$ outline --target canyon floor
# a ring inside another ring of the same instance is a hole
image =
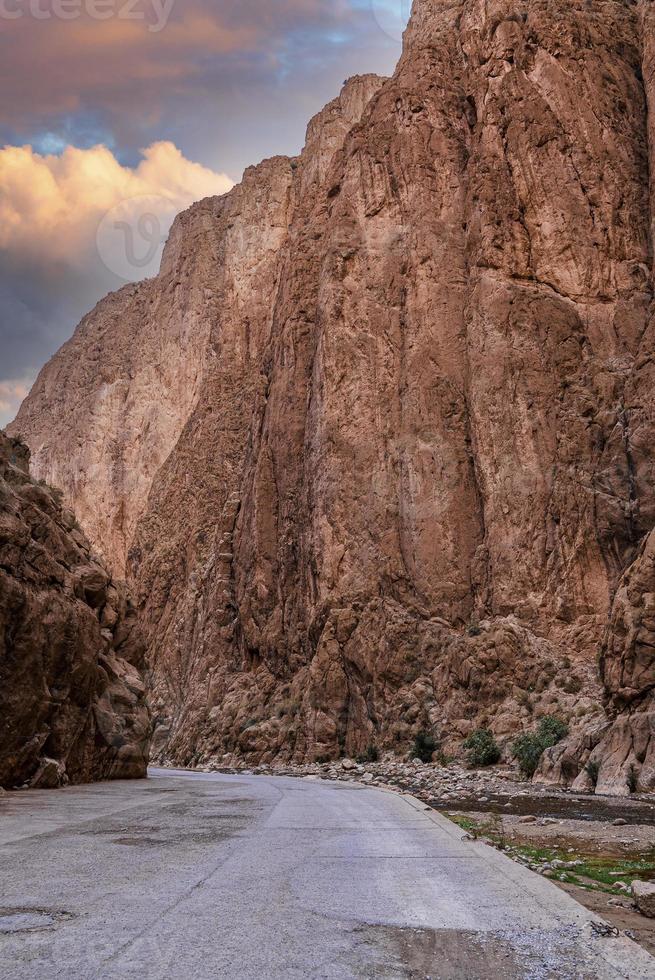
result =
[[[463,830],[413,797],[355,784],[268,776],[208,774],[153,770],[148,780],[4,795],[0,800],[0,845],[2,849],[3,883],[0,917],[0,974],[12,980],[43,978],[212,978],[455,978],[653,978],[655,960],[627,937],[603,937],[595,927],[601,920],[556,886],[478,840],[467,840]]]

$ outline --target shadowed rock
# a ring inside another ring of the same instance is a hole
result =
[[[123,587],[113,581],[103,565],[95,558],[72,513],[61,507],[59,491],[34,482],[29,475],[29,455],[25,445],[0,433],[0,786],[30,785],[45,788],[109,778],[136,778],[146,775],[150,729],[143,682],[138,670],[144,653],[134,614]]]

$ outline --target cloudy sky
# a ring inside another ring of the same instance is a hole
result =
[[[273,154],[299,152],[308,118],[336,95],[345,77],[366,71],[391,72],[400,52],[400,36],[409,14],[410,0],[0,0],[0,426],[11,420],[41,366],[70,335],[81,316],[107,292],[156,271],[162,243],[174,214],[198,198],[227,191],[247,166]]]

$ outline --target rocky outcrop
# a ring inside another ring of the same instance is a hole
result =
[[[105,567],[94,556],[72,513],[61,506],[59,492],[29,476],[29,454],[24,444],[0,434],[0,786],[9,788],[27,783],[40,788],[104,779],[142,777],[146,771],[150,731],[144,684],[138,670],[143,654],[135,613],[121,585],[113,582]]]
[[[540,776],[542,781],[571,784],[578,790],[594,790],[602,794],[627,795],[634,791],[655,792],[655,530],[644,541],[635,560],[623,577],[613,603],[608,627],[600,651],[599,668],[606,690],[608,721],[549,751],[543,760]]]
[[[126,545],[148,649],[159,755],[182,763],[236,754],[263,761],[357,754],[370,742],[404,751],[420,727],[435,730],[449,752],[482,723],[507,739],[545,713],[565,715],[579,739],[605,724],[595,658],[619,580],[655,523],[653,436],[652,199],[649,174],[655,93],[651,4],[596,0],[417,0],[395,76],[357,78],[310,124],[306,148],[298,159],[277,158],[250,170],[230,195],[194,206],[175,226],[160,278],[102,304],[58,357],[56,370],[72,384],[53,397],[48,367],[14,425],[54,468],[70,501],[91,500],[96,477],[104,495],[97,519],[82,501],[79,510],[95,541],[107,514],[121,513],[121,544],[112,550],[119,569]],[[107,413],[95,429],[104,384],[85,373],[76,392],[77,362],[91,348],[98,362],[133,329],[139,353],[123,342],[116,377],[133,420],[162,399],[167,436]],[[166,339],[166,390],[141,386],[139,370],[160,357],[159,328]],[[84,486],[65,461],[81,445],[96,474]],[[166,305],[166,318],[143,321],[145,296]],[[125,304],[113,329],[97,330],[117,302]],[[617,709],[631,719],[636,702]]]
[[[619,713],[628,709],[643,710],[651,705],[655,706],[655,531],[644,540],[636,559],[623,577],[613,603],[609,626],[600,654],[600,672],[614,709]]]

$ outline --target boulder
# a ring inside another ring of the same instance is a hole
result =
[[[31,787],[37,789],[52,789],[60,787],[65,784],[66,770],[65,764],[61,761],[44,757],[41,761],[37,770],[30,782]]]
[[[636,880],[631,884],[631,892],[637,907],[641,913],[651,918],[655,918],[655,883]]]

